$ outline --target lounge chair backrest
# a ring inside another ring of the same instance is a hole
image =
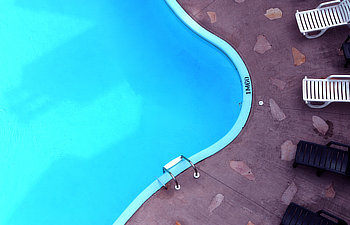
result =
[[[344,17],[344,21],[350,22],[350,0],[343,0],[339,5],[338,9],[343,17]]]
[[[343,220],[327,212],[322,210],[315,213],[307,209],[292,202],[288,207],[284,215],[280,224],[283,225],[287,225],[308,224],[315,224],[340,225],[347,225],[347,223]],[[333,219],[337,221],[338,222],[334,222],[323,216],[322,215],[324,214]]]
[[[297,11],[295,15],[300,32],[304,34],[307,38],[311,39],[316,38],[324,34],[324,32],[329,28],[349,24],[350,22],[350,0],[335,0],[331,1],[322,3],[315,9],[303,11]],[[320,32],[317,34],[309,34],[316,31]]]
[[[336,146],[341,146],[350,149],[349,145],[344,144],[332,141],[326,145],[322,145],[310,142],[304,141],[299,141],[295,157],[295,160],[292,167],[296,167],[297,165],[301,165],[313,167],[318,169],[318,175],[323,171],[327,171],[347,176],[350,176],[350,173],[348,173],[350,163],[349,158],[349,151],[345,151]]]
[[[326,106],[332,102],[350,102],[350,75],[332,75],[325,79],[312,79],[305,77],[303,80],[303,100],[307,103],[309,107],[314,108],[322,108]],[[325,104],[319,105],[310,104],[313,102],[321,102]]]

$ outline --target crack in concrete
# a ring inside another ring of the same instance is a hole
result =
[[[272,215],[277,217],[278,218],[280,219],[283,218],[273,212],[269,210],[263,206],[246,196],[233,188],[222,181],[216,178],[205,171],[201,169],[199,169],[199,170],[207,175],[214,180],[220,183],[233,191],[237,194],[244,198],[250,202],[261,208]],[[233,205],[228,202],[225,202],[229,205],[233,207]]]
[[[197,12],[199,13],[193,14],[193,17],[195,17],[199,14],[203,12],[204,10],[217,1],[218,0],[213,0],[212,2],[208,4],[203,8],[199,11]]]

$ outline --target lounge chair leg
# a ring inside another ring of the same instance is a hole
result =
[[[292,166],[294,167],[292,168],[296,168],[297,167],[297,163],[295,161]]]
[[[318,109],[323,108],[327,106],[332,102],[329,101],[327,102],[326,102],[321,105],[314,105],[309,102],[305,103],[311,108],[314,108]]]
[[[325,171],[318,169],[316,173],[319,178],[323,173]]]
[[[345,65],[344,66],[346,69],[348,67],[349,61],[346,61]]]
[[[323,29],[325,30],[321,30],[318,34],[314,35],[310,35],[307,33],[304,34],[306,38],[311,39],[317,38],[321,36],[325,33],[327,29]]]

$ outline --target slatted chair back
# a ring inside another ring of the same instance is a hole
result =
[[[348,176],[350,176],[348,172],[350,162],[349,161],[349,152],[338,149],[330,146],[333,144],[344,146],[350,148],[346,145],[334,142],[329,142],[326,146],[304,141],[300,141],[297,146],[297,149],[295,157],[295,163],[297,164],[309,166],[316,168],[322,171],[328,171]]]
[[[303,80],[303,99],[309,107],[314,108],[322,108],[333,102],[350,102],[350,75],[332,75],[325,79],[312,79],[305,77]],[[315,102],[322,102],[322,105],[318,105],[312,104]]]
[[[327,2],[321,4],[315,9],[303,11],[297,11],[295,15],[300,32],[304,34],[308,38],[313,39],[311,38],[316,38],[322,35],[328,28],[349,24],[350,22],[350,0],[345,0],[341,1],[339,0]],[[316,31],[320,31],[320,33],[315,35],[311,35],[308,33]]]
[[[281,225],[297,225],[301,224],[316,225],[347,225],[347,223],[343,220],[327,212],[322,210],[315,213],[307,209],[292,202],[288,207],[284,215],[280,224]],[[321,215],[324,214],[332,218],[338,222],[335,222]]]
[[[350,15],[349,17],[350,11],[350,0],[343,0],[339,5],[339,9],[341,13],[342,16],[344,16],[344,19],[349,22],[350,22]]]

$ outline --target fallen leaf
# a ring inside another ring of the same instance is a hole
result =
[[[286,117],[284,113],[278,105],[273,99],[269,99],[270,106],[272,117],[276,120],[281,121],[285,119]]]
[[[297,191],[297,187],[293,181],[284,192],[281,198],[281,200],[284,204],[289,205],[294,197]]]
[[[334,188],[333,187],[333,183],[332,183],[326,187],[325,192],[325,196],[326,198],[330,198],[332,199],[334,198],[336,193],[335,192]]]
[[[278,8],[271,8],[269,9],[268,9],[264,15],[271,20],[273,20],[278,19],[282,17],[282,11]]]
[[[317,130],[319,132],[324,135],[326,134],[329,129],[329,125],[321,118],[317,116],[312,116],[313,125]]]
[[[337,55],[342,56],[344,56],[343,50],[342,50],[339,48],[337,48]]]
[[[268,41],[264,35],[260,35],[257,37],[257,41],[254,47],[254,51],[260,54],[262,54],[266,52],[267,51],[272,48],[272,46]]]
[[[216,21],[216,12],[209,12],[211,11],[207,12],[208,16],[209,16],[210,20],[211,23],[215,23]]]
[[[177,221],[176,221],[175,225],[181,225],[181,223]]]
[[[246,0],[236,0],[234,1],[238,3],[242,3]]]
[[[251,181],[255,180],[255,177],[250,168],[242,161],[230,161],[230,167],[237,172],[246,178]]]
[[[299,66],[303,64],[304,62],[305,64],[306,58],[304,54],[303,54],[297,49],[293,47],[292,50],[293,57],[294,61],[294,65],[297,66]]]
[[[220,194],[217,194],[212,200],[208,208],[210,213],[212,213],[215,209],[221,205],[224,199],[224,195]]]
[[[297,146],[292,143],[292,141],[288,140],[281,145],[281,160],[290,161],[291,161],[295,158],[295,154],[296,152]]]
[[[249,221],[247,225],[256,225],[250,221]]]

